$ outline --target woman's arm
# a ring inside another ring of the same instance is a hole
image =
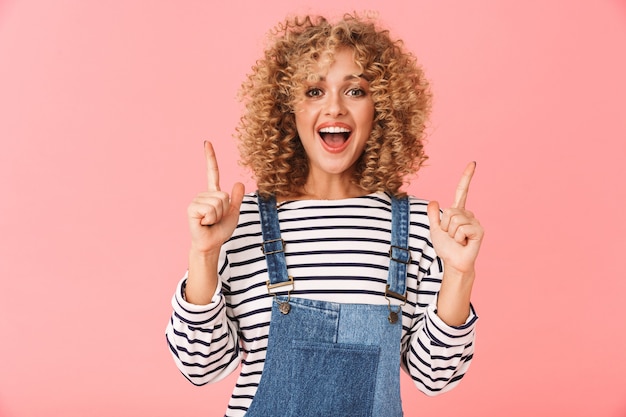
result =
[[[187,279],[183,279],[179,284],[172,300],[173,312],[166,329],[166,336],[169,347],[176,365],[186,378],[196,385],[201,385],[219,380],[226,376],[236,368],[240,361],[239,343],[236,329],[227,317],[224,297],[221,293],[221,285],[218,284],[217,293],[208,305],[198,305],[187,302],[184,296]]]
[[[450,326],[443,321],[437,311],[438,297],[443,275],[443,265],[440,259],[436,258],[432,263],[426,274],[420,279],[417,302],[416,312],[412,318],[411,327],[406,334],[403,343],[402,365],[405,370],[410,375],[418,389],[429,396],[433,396],[448,391],[457,385],[464,376],[470,365],[474,351],[475,326],[478,318],[471,306],[464,322],[458,326]]]

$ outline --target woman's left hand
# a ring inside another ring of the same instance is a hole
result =
[[[434,201],[430,202],[427,210],[430,223],[431,237],[436,253],[444,261],[444,270],[457,273],[463,276],[473,276],[475,263],[484,234],[484,230],[472,212],[465,209],[470,182],[476,168],[476,162],[471,162],[466,168],[458,185],[456,192],[454,204],[449,208],[444,210],[441,216],[438,202]]]

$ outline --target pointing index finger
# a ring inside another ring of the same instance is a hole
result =
[[[212,145],[210,141],[204,141],[204,151],[206,160],[207,172],[207,179],[208,191],[220,191],[219,180],[219,171],[216,157],[215,152]]]
[[[476,162],[472,162],[467,165],[464,171],[460,181],[457,187],[454,203],[452,207],[457,208],[465,208],[469,187],[471,180],[476,168]]]

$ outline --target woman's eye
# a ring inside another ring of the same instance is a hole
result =
[[[308,88],[305,94],[308,97],[320,97],[322,94],[322,90],[318,88]]]
[[[349,90],[348,89],[347,95],[354,97],[358,97],[363,96],[367,93],[362,89],[360,88],[354,88]]]

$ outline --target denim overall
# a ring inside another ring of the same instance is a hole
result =
[[[386,291],[387,305],[348,304],[320,301],[292,297],[288,294],[294,287],[294,280],[287,273],[284,251],[285,242],[281,239],[275,198],[259,199],[264,251],[269,274],[268,291],[276,297],[272,307],[268,346],[262,377],[254,399],[246,414],[247,417],[320,417],[398,417],[403,415],[401,404],[399,383],[402,322],[401,306],[392,308],[390,297],[406,302],[406,268],[410,260],[408,245],[409,205],[407,198],[399,199],[392,198],[392,229],[389,270]]]

